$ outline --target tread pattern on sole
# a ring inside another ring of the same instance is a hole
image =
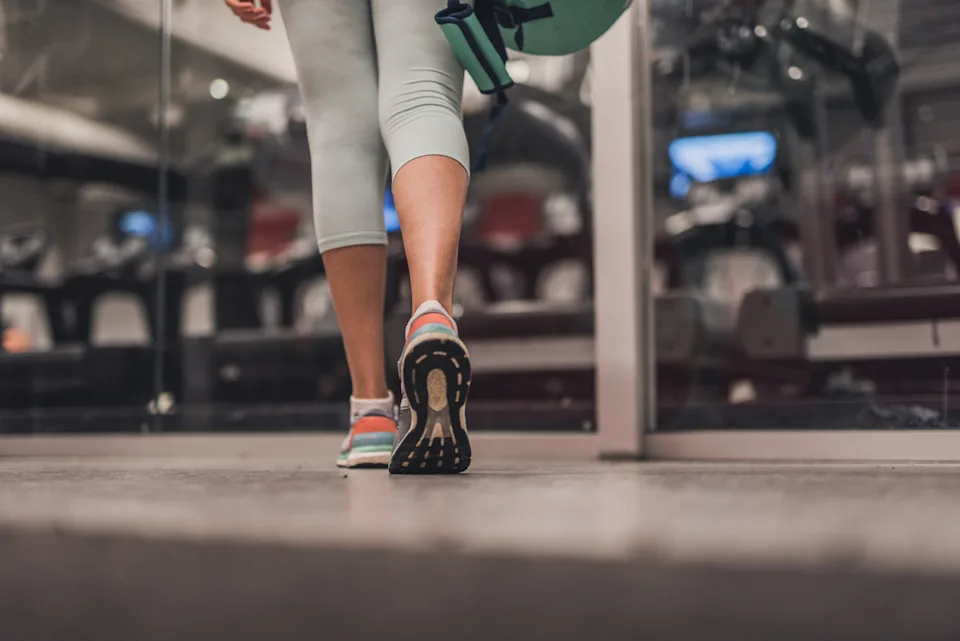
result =
[[[457,474],[467,470],[471,461],[471,449],[466,429],[462,422],[462,409],[466,403],[471,379],[469,356],[459,341],[442,338],[429,338],[409,347],[401,367],[404,385],[411,410],[412,427],[398,446],[390,462],[389,471],[393,474]]]

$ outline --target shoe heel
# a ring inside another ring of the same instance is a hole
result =
[[[401,368],[411,413],[412,426],[395,451],[390,464],[390,472],[397,474],[456,474],[464,471],[470,466],[471,450],[464,420],[464,410],[470,386],[470,358],[461,342],[444,338],[422,340],[408,347]]]

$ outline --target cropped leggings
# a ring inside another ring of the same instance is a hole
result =
[[[469,153],[462,122],[461,107],[463,72],[433,16],[443,2],[436,0],[279,0],[293,55],[305,110],[311,157],[315,230],[320,252],[353,245],[386,244],[383,205],[388,166],[395,175],[409,161],[425,156],[437,155],[451,158],[469,168]]]

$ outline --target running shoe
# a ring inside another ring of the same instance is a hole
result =
[[[381,410],[374,409],[363,413],[355,419],[341,447],[337,462],[338,467],[351,468],[372,467],[384,468],[389,463],[397,430],[397,423],[393,416]]]
[[[465,422],[465,409],[471,378],[470,360],[467,350],[457,334],[456,325],[439,303],[431,302],[422,305],[407,327],[407,341],[398,366],[401,380],[402,391],[396,436],[389,468],[390,474],[455,474],[465,471],[471,463],[471,450]]]

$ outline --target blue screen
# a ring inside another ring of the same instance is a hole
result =
[[[154,233],[155,225],[154,217],[149,213],[145,211],[134,211],[125,214],[120,222],[120,230],[126,234],[131,236],[142,237],[148,237]]]
[[[777,139],[769,132],[748,132],[707,136],[681,138],[673,141],[668,149],[675,175],[671,190],[677,196],[679,191],[685,193],[689,186],[689,180],[706,183],[718,180],[757,175],[768,172],[774,164],[777,154]]]
[[[400,231],[400,223],[397,211],[394,202],[393,196],[391,190],[386,191],[384,205],[384,218],[386,230],[388,233],[392,233]]]
[[[124,214],[119,223],[120,231],[127,235],[142,238],[149,238],[151,247],[157,249],[167,249],[173,244],[174,232],[172,224],[166,225],[162,233],[158,233],[157,219],[150,212],[139,210]]]
[[[674,171],[670,184],[670,194],[675,198],[684,198],[688,195],[691,188],[691,179],[685,174]]]

